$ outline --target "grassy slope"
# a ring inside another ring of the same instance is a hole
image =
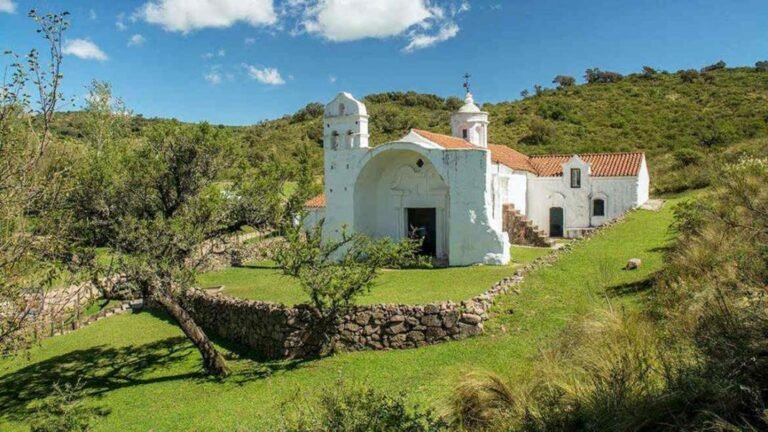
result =
[[[462,268],[449,268],[418,270],[386,270],[382,272],[372,291],[358,299],[361,304],[388,303],[416,304],[447,300],[461,301],[483,292],[495,282],[512,273],[514,268],[549,252],[549,249],[514,247],[512,253],[514,258],[511,266],[477,266]],[[304,303],[309,300],[296,279],[284,275],[269,262],[264,262],[241,268],[230,268],[220,271],[202,274],[198,280],[202,287],[225,285],[224,293],[229,296],[288,304]]]
[[[271,430],[279,417],[281,404],[299,394],[316,395],[341,376],[357,381],[364,381],[388,391],[405,390],[413,400],[439,405],[462,373],[479,368],[525,375],[530,369],[539,347],[553,339],[576,314],[588,312],[604,305],[602,281],[610,280],[612,287],[639,283],[662,266],[662,248],[667,240],[667,227],[671,220],[671,210],[669,205],[659,212],[638,211],[629,215],[627,221],[601,233],[561,258],[556,266],[538,271],[528,276],[519,295],[508,295],[500,300],[486,336],[414,350],[351,353],[303,363],[262,363],[233,354],[230,363],[237,373],[223,384],[198,376],[199,360],[177,328],[158,316],[147,313],[113,317],[69,335],[46,340],[29,352],[29,358],[0,361],[0,430],[26,430],[25,420],[30,414],[28,402],[47,395],[53,381],[83,379],[97,396],[88,401],[112,408],[112,413],[97,425],[97,430],[230,430],[235,428]],[[625,272],[620,269],[630,257],[640,257],[645,264],[639,271]],[[614,298],[614,305],[631,305],[638,300],[637,294]]]

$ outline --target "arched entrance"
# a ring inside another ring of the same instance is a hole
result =
[[[371,158],[361,170],[355,183],[354,198],[354,230],[376,238],[388,237],[399,240],[409,236],[423,238],[422,252],[431,256],[448,259],[448,212],[449,188],[428,157],[414,150],[399,148],[393,148],[382,151]]]

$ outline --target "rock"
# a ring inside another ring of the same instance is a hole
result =
[[[357,314],[354,321],[358,324],[362,326],[367,325],[371,318],[371,313],[369,312],[363,312],[358,314]]]
[[[460,316],[458,310],[451,310],[443,313],[442,318],[443,324],[445,328],[450,328],[454,327],[458,320]]]
[[[402,322],[391,326],[387,328],[387,332],[391,334],[396,335],[402,333],[407,330],[405,325]]]
[[[368,335],[372,335],[378,332],[379,328],[371,325],[366,325],[364,329],[365,334]]]
[[[419,331],[412,331],[407,334],[408,341],[409,340],[416,342],[423,341],[425,338],[425,334]]]
[[[358,325],[354,323],[350,322],[350,323],[345,324],[344,328],[352,332],[356,332],[362,328]]]
[[[444,338],[446,335],[446,331],[441,328],[437,327],[429,327],[426,331],[425,335],[427,339],[432,340],[436,340]]]
[[[433,304],[426,304],[424,308],[424,312],[427,314],[435,314],[439,312],[439,308],[437,305]]]
[[[408,316],[410,317],[406,317],[406,321],[405,322],[412,326],[415,326],[419,324],[419,320],[417,318]]]
[[[426,315],[421,319],[421,323],[429,327],[440,327],[442,324],[440,319],[438,315]]]
[[[465,313],[461,315],[461,322],[463,323],[474,324],[478,324],[483,321],[482,320],[481,316],[474,314],[469,313]]]
[[[627,263],[625,267],[626,270],[633,270],[637,269],[641,267],[642,263],[641,259],[637,258],[631,258]]]
[[[404,320],[405,322],[405,317],[402,315],[394,315],[389,319],[389,323],[402,323]]]

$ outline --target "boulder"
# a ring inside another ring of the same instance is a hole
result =
[[[637,269],[641,267],[642,263],[641,259],[637,258],[631,258],[627,263],[625,267],[626,270],[633,270]]]

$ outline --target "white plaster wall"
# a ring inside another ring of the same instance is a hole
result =
[[[640,171],[637,180],[637,201],[636,205],[640,206],[644,204],[649,200],[650,182],[649,174],[645,156],[643,156]]]
[[[526,199],[527,194],[528,176],[526,172],[516,171],[502,164],[493,163],[491,166],[492,176],[492,193],[493,191],[492,214],[493,224],[496,229],[501,230],[503,222],[502,213],[504,203],[505,204],[511,203],[525,215],[527,206]]]
[[[528,191],[528,217],[545,232],[549,234],[549,207],[564,207],[564,227],[568,236],[567,230],[575,228],[586,228],[599,226],[621,215],[627,211],[638,206],[639,197],[638,177],[585,177],[582,171],[582,187],[575,189],[570,188],[569,170],[565,170],[566,175],[562,177],[532,177],[529,182]],[[605,199],[605,217],[592,216],[592,201],[595,197]]]

